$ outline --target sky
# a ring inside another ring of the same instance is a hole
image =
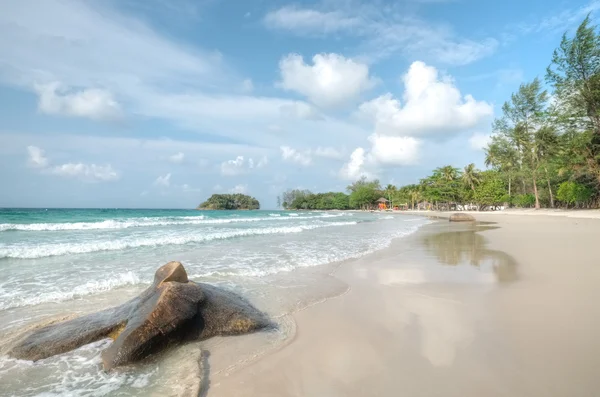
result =
[[[0,207],[167,208],[193,208],[214,193],[246,193],[258,198],[263,208],[275,208],[277,195],[291,187],[315,191],[343,191],[348,184],[362,176],[397,185],[416,183],[433,169],[447,164],[462,168],[470,162],[482,168],[493,119],[500,116],[501,106],[521,84],[543,76],[563,33],[572,33],[585,16],[600,9],[600,1],[522,0],[330,0],[289,2],[285,0],[0,0]]]

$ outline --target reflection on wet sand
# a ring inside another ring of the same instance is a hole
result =
[[[492,269],[495,275],[497,283],[505,283],[515,281],[518,277],[517,272],[517,268],[515,260],[504,252],[487,249],[485,239],[478,232],[495,229],[498,228],[493,226],[475,225],[461,225],[459,230],[448,231],[424,236],[422,242],[425,248],[436,257],[441,264],[454,266],[469,265],[478,268],[483,271],[488,267]]]

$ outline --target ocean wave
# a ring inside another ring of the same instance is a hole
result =
[[[60,302],[115,289],[120,287],[136,285],[142,282],[138,276],[132,270],[113,277],[108,277],[104,279],[95,281],[91,281],[75,286],[75,287],[62,290],[52,290],[36,294],[8,296],[0,294],[0,310],[4,310],[17,307],[30,306],[46,303]]]
[[[214,230],[210,233],[198,235],[182,234],[175,234],[136,238],[125,238],[121,240],[100,241],[77,243],[62,243],[40,244],[35,246],[21,245],[0,247],[0,258],[30,259],[71,254],[81,254],[102,251],[114,251],[132,248],[164,246],[169,245],[180,245],[240,237],[271,234],[299,233],[304,231],[324,227],[354,225],[358,222],[334,222],[317,224],[282,227],[259,228],[218,231]]]
[[[207,219],[203,216],[191,216],[172,218],[131,218],[120,220],[108,220],[96,222],[52,223],[13,224],[9,223],[0,224],[0,232],[5,231],[57,231],[80,230],[121,229],[140,227],[183,225],[223,224],[249,222],[272,221],[279,221],[305,219],[334,218],[344,214],[321,214],[314,216],[299,216],[296,214],[291,214],[283,217],[278,214],[269,214],[269,217],[242,218]]]
[[[262,267],[251,267],[232,269],[228,270],[224,269],[216,269],[190,275],[190,279],[201,279],[204,277],[215,277],[219,278],[226,277],[266,277],[281,273],[289,272],[299,268],[314,267],[347,260],[359,258],[383,249],[389,247],[394,239],[405,237],[417,231],[423,225],[417,225],[404,230],[394,232],[388,235],[378,236],[372,239],[368,247],[358,250],[340,248],[336,250],[320,250],[307,253],[303,253],[299,251],[294,251],[298,257],[293,260],[284,260],[274,266]]]

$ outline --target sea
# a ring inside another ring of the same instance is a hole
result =
[[[165,368],[160,360],[124,370],[105,372],[101,370],[99,352],[111,342],[103,340],[68,353],[33,363],[11,358],[5,354],[11,341],[30,327],[67,315],[88,313],[122,303],[149,286],[158,267],[170,261],[182,262],[191,280],[210,283],[236,291],[280,322],[281,333],[269,336],[270,345],[284,342],[293,332],[293,324],[289,324],[289,314],[328,296],[343,292],[345,287],[332,281],[331,274],[336,266],[385,248],[395,239],[409,235],[428,222],[425,218],[376,212],[314,211],[216,211],[137,209],[0,209],[0,395],[29,396],[47,396],[178,395],[175,389],[166,389],[164,379],[174,368]],[[218,349],[217,345],[206,342],[201,346]]]

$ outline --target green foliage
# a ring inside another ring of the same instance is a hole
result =
[[[380,191],[381,189],[380,182],[376,179],[372,181],[370,181],[365,177],[364,176],[352,184],[348,186],[347,187],[347,191],[351,193],[352,193],[362,188],[368,188],[368,189]]]
[[[473,193],[473,201],[480,206],[499,206],[508,200],[508,193],[503,180],[499,172],[495,171],[485,171],[480,174],[481,184],[480,182]]]
[[[521,194],[514,196],[512,202],[515,206],[523,208],[529,208],[535,205],[535,197],[533,194],[529,193],[527,194]]]
[[[199,205],[198,209],[213,210],[256,210],[260,208],[260,204],[258,200],[253,197],[241,194],[213,194],[208,200]]]
[[[575,205],[579,204],[584,203],[590,200],[593,194],[592,190],[586,186],[573,181],[567,181],[560,184],[557,193],[557,199],[569,205]]]
[[[379,199],[381,195],[380,191],[375,189],[375,184],[366,184],[357,187],[350,195],[349,199],[349,203],[350,207],[360,209],[365,209],[374,205],[377,199]],[[377,182],[377,186],[379,185]]]
[[[314,194],[310,193],[305,195],[301,195],[296,197],[293,202],[288,205],[288,209],[298,210],[302,209],[319,210],[331,210],[335,209],[340,210],[344,210],[349,209],[349,196],[340,192],[331,192],[327,193],[322,193]]]
[[[299,202],[300,204],[307,195],[308,196],[313,194],[308,190],[292,189],[283,193],[282,198],[282,204],[284,209],[291,209],[295,201],[297,206]]]

